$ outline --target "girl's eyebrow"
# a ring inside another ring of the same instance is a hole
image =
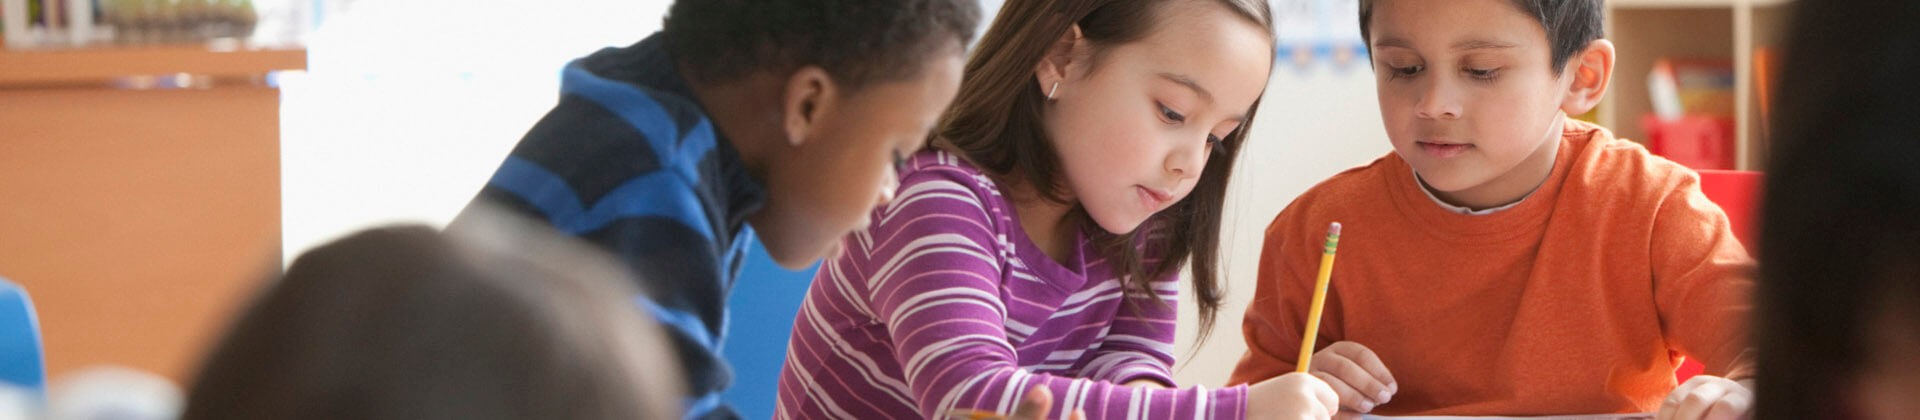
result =
[[[1156,74],[1161,78],[1184,86],[1192,90],[1205,101],[1210,104],[1213,103],[1214,99],[1210,91],[1203,87],[1196,81],[1190,77],[1182,74],[1178,74],[1163,72]],[[1230,119],[1236,122],[1244,122],[1247,118],[1246,114],[1241,114]]]
[[[1156,74],[1161,78],[1187,87],[1197,93],[1204,100],[1209,103],[1213,103],[1213,97],[1211,92],[1187,75],[1162,72]]]

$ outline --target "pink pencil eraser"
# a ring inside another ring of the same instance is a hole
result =
[[[1334,222],[1330,225],[1329,234],[1330,235],[1338,236],[1341,232],[1341,224],[1338,222]]]

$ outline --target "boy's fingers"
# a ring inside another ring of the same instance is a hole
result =
[[[1666,418],[1673,420],[1693,420],[1702,419],[1708,409],[1718,402],[1726,392],[1725,388],[1715,383],[1704,383],[1695,387],[1684,395],[1680,396],[1678,403],[1674,405],[1671,416]],[[1663,412],[1667,411],[1663,407]]]
[[[1035,385],[1025,394],[1013,414],[1010,420],[1045,420],[1051,408],[1052,400],[1050,389],[1043,385]]]
[[[1315,370],[1325,371],[1340,379],[1357,392],[1369,403],[1369,408],[1374,405],[1383,404],[1390,400],[1392,392],[1388,387],[1369,372],[1344,355],[1335,354],[1312,362],[1317,365]],[[1358,410],[1364,413],[1371,410]]]
[[[1703,418],[1709,420],[1737,420],[1743,418],[1749,412],[1751,401],[1751,396],[1740,392],[1728,392],[1710,407]]]
[[[1686,399],[1692,397],[1696,389],[1709,382],[1708,378],[1703,376],[1696,376],[1678,386],[1663,399],[1662,404],[1656,415],[1657,420],[1683,419],[1688,417],[1679,417],[1681,408]]]
[[[1340,342],[1337,349],[1330,345],[1329,350],[1333,350],[1358,364],[1361,368],[1365,370],[1379,382],[1387,386],[1393,392],[1397,392],[1397,384],[1390,371],[1376,353],[1363,345],[1353,342]]]
[[[1070,420],[1085,420],[1085,414],[1084,410],[1077,409],[1067,418]]]
[[[1311,374],[1327,383],[1330,388],[1339,397],[1336,406],[1359,412],[1368,412],[1375,404],[1345,382],[1324,371],[1315,371]]]

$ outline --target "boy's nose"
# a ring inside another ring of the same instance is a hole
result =
[[[1457,89],[1450,84],[1439,81],[1434,81],[1429,83],[1426,90],[1416,105],[1416,112],[1419,117],[1425,119],[1443,119],[1450,120],[1459,118],[1461,114],[1461,108]]]

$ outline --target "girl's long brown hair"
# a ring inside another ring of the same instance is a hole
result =
[[[1033,70],[1070,26],[1077,23],[1093,51],[1092,61],[1097,68],[1102,50],[1143,39],[1155,26],[1156,19],[1178,2],[1161,0],[1008,0],[967,61],[959,93],[934,134],[936,146],[957,152],[1004,184],[1023,182],[1051,201],[1066,202],[1059,180],[1059,159],[1044,129],[1042,115],[1047,99],[1039,92]],[[1258,107],[1258,100],[1248,111],[1248,121],[1226,137],[1207,164],[1192,194],[1146,221],[1135,233],[1111,234],[1097,228],[1083,209],[1076,206],[1069,218],[1089,228],[1098,251],[1124,274],[1126,291],[1152,293],[1150,281],[1173,273],[1189,261],[1200,321],[1199,341],[1204,341],[1213,326],[1222,295],[1219,276],[1219,232],[1230,173]],[[1272,15],[1265,0],[1192,0],[1218,2],[1273,34]],[[1143,263],[1143,255],[1160,256],[1161,262],[1150,267]]]

